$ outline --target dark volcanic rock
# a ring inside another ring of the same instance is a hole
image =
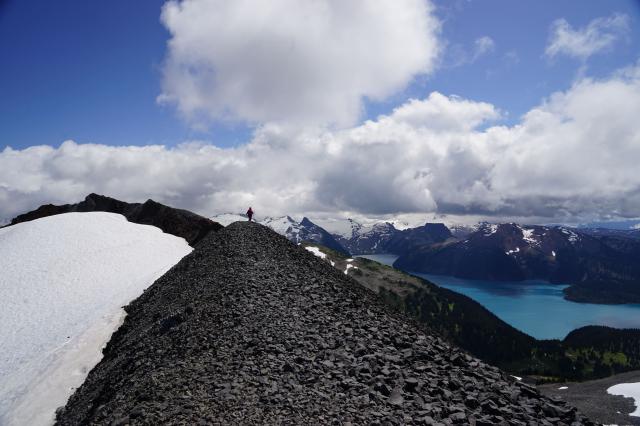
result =
[[[463,353],[397,313],[390,311],[376,296],[322,260],[261,225],[239,221],[202,239],[193,251],[126,308],[128,315],[105,349],[103,358],[57,416],[58,425],[102,424],[516,424],[592,424],[564,405],[541,396],[535,389],[511,380],[506,374]]]
[[[72,212],[86,212],[101,211],[122,214],[130,222],[155,226],[170,234],[184,238],[189,244],[193,245],[199,241],[210,231],[216,231],[223,227],[216,222],[188,211],[174,208],[149,200],[142,204],[138,203],[128,203],[108,197],[96,194],[90,194],[80,203],[57,206],[53,205],[44,205],[33,211],[18,216],[11,221],[11,225],[53,215]]]

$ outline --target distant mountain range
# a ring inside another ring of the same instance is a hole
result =
[[[346,255],[350,255],[349,251],[341,244],[337,241],[335,237],[328,232],[323,228],[315,224],[305,217],[299,222],[289,216],[284,216],[280,217],[267,217],[257,221],[257,222],[270,228],[276,232],[286,237],[291,241],[297,244],[304,242],[311,242],[319,244]],[[231,223],[238,221],[248,221],[247,216],[240,214],[231,214],[227,213],[214,216],[212,220],[226,226]]]
[[[307,242],[317,243],[344,254],[384,254],[389,253],[400,254],[408,252],[415,247],[456,240],[454,234],[444,224],[430,223],[417,227],[405,229],[398,229],[390,222],[360,223],[352,219],[313,222],[305,217],[299,222],[290,216],[259,218],[258,223],[265,225],[296,243]],[[241,214],[231,214],[227,213],[214,216],[212,220],[227,225],[236,221],[247,221],[246,216]],[[458,236],[463,236],[473,231],[476,227],[464,227],[460,226],[455,228]]]
[[[519,281],[533,279],[545,280],[554,283],[571,284],[565,291],[566,298],[573,301],[599,303],[640,303],[640,229],[573,228],[558,226],[525,226],[512,223],[502,224],[455,225],[448,227],[441,223],[428,223],[414,228],[398,229],[391,222],[360,223],[352,219],[340,220],[319,220],[317,224],[305,217],[300,223],[288,216],[280,218],[267,218],[260,222],[295,242],[310,242],[320,244],[342,253],[363,254],[396,254],[400,256],[394,266],[406,271],[453,276],[470,279],[506,281]],[[247,219],[239,215],[222,215],[234,219]],[[216,216],[215,220],[225,222],[224,217]]]
[[[640,302],[640,242],[635,231],[616,232],[558,227],[534,226],[523,226],[515,224],[484,224],[475,232],[462,239],[441,244],[427,244],[415,247],[401,255],[394,265],[403,270],[473,279],[515,281],[531,279],[541,279],[556,283],[567,283],[572,285],[564,291],[567,298],[574,301],[604,303],[627,303]]]
[[[313,222],[305,217],[300,222],[289,216],[263,218],[260,222],[296,243],[310,242],[322,245],[345,255],[396,253],[399,257],[394,266],[406,271],[445,275],[471,279],[510,281],[537,279],[570,285],[565,291],[566,298],[573,301],[599,303],[640,303],[640,229],[571,228],[559,226],[547,226],[485,223],[473,226],[447,226],[440,223],[429,223],[412,228],[398,229],[391,222],[361,223],[351,219]],[[33,211],[14,218],[12,224],[65,212],[102,211],[120,213],[133,222],[155,225],[164,230],[183,237],[192,245],[201,239],[208,231],[238,220],[247,220],[244,215],[234,214],[217,215],[210,220],[187,211],[168,207],[150,200],[144,203],[128,203],[91,193],[80,203],[57,206],[44,205]]]

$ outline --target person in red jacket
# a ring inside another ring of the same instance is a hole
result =
[[[248,216],[249,221],[252,221],[252,218],[254,213],[251,207],[249,207],[248,211],[246,212],[247,218]]]

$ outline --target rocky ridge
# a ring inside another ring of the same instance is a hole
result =
[[[143,203],[129,203],[101,195],[93,193],[88,196],[80,203],[60,205],[46,204],[33,211],[20,215],[10,221],[11,225],[54,215],[72,212],[86,212],[101,211],[122,214],[130,222],[155,226],[168,233],[184,238],[191,246],[202,239],[209,232],[218,230],[223,227],[218,223],[189,211],[170,207],[154,201],[150,199]]]
[[[303,424],[510,424],[515,425],[592,424],[563,402],[543,397],[537,390],[447,344],[427,330],[389,309],[372,293],[303,248],[296,246],[262,225],[238,222],[207,236],[195,246],[194,250],[125,309],[129,316],[104,349],[104,358],[90,373],[85,382],[58,413],[57,424]]]
[[[287,215],[288,216],[257,218],[253,220],[258,223],[268,227],[279,234],[284,236],[290,241],[296,244],[303,243],[313,243],[322,245],[345,255],[350,255],[349,251],[342,245],[338,242],[336,238],[324,229],[305,217],[299,222],[295,219]],[[245,215],[241,214],[224,213],[212,217],[211,219],[225,226],[237,221],[245,221],[249,219]]]

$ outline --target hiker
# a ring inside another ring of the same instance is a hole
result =
[[[247,218],[248,216],[249,221],[252,221],[252,218],[254,213],[251,207],[249,207],[248,211],[246,212]]]

